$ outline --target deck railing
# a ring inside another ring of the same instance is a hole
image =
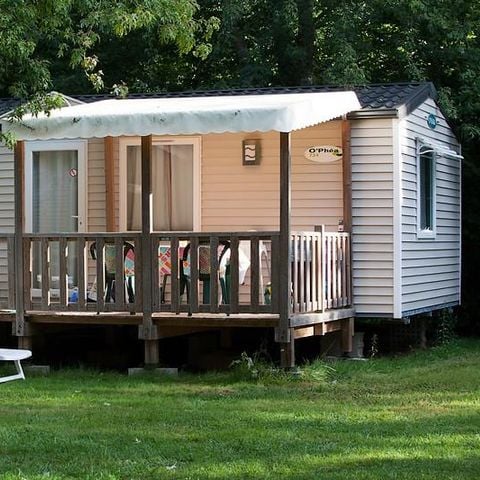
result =
[[[350,239],[349,234],[344,232],[293,232],[292,237],[292,251],[291,255],[292,273],[292,307],[293,313],[323,312],[328,309],[345,307],[351,305]]]
[[[160,277],[158,282],[153,282],[153,311],[181,312],[238,313],[278,313],[278,303],[276,295],[272,295],[268,302],[265,301],[264,291],[268,283],[272,283],[272,291],[278,292],[277,262],[271,260],[279,258],[278,246],[279,232],[263,232],[209,233],[167,234],[152,234],[152,258],[158,258],[153,267],[153,278]]]
[[[279,271],[279,232],[191,233],[169,233],[150,234],[152,285],[142,285],[142,260],[141,235],[134,233],[103,233],[25,234],[23,242],[24,266],[24,305],[26,311],[143,312],[141,293],[145,287],[151,290],[152,312],[191,313],[278,313]],[[292,236],[291,263],[291,299],[290,306],[292,313],[322,312],[328,309],[351,306],[350,238],[348,233],[312,232],[293,232]],[[13,309],[15,305],[14,276],[14,235],[1,235],[0,240],[0,307]]]

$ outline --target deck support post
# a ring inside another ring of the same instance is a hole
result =
[[[279,326],[275,332],[275,340],[281,344],[281,360],[282,366],[289,367],[294,366],[295,362],[294,349],[294,339],[289,325],[291,309],[291,270],[290,266],[291,256],[291,146],[291,137],[290,132],[280,132],[280,224],[278,268],[279,276]]]
[[[153,262],[151,245],[152,219],[152,190],[151,181],[152,143],[152,135],[141,137],[141,168],[142,190],[142,203],[141,201],[142,215],[141,254],[141,263],[142,291],[138,293],[142,295],[142,302],[143,322],[139,329],[139,338],[143,339],[145,343],[145,356],[144,360],[146,365],[151,366],[157,365],[159,361],[159,347],[157,326],[153,324],[152,317],[153,304],[152,287],[152,268]]]
[[[290,342],[280,344],[280,362],[282,368],[289,369],[295,367],[295,350],[294,333],[290,331]]]
[[[30,292],[24,292],[24,248],[23,244],[24,228],[24,175],[25,153],[25,145],[23,141],[18,141],[14,150],[14,184],[15,216],[14,261],[15,283],[15,319],[13,327],[13,334],[19,338],[19,345],[26,342],[29,334],[25,319],[25,306],[24,301],[25,295],[30,295]]]
[[[32,349],[32,337],[30,336],[19,336],[18,339],[17,344],[19,349],[33,350]]]
[[[348,318],[342,320],[341,335],[341,348],[344,353],[348,353],[352,352],[353,348],[354,323],[354,318]]]
[[[159,363],[159,343],[157,339],[144,339],[144,362],[146,367],[156,367]]]

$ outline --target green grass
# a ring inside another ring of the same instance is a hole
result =
[[[307,367],[303,378],[295,379],[272,375],[256,380],[243,380],[234,374],[182,375],[176,379],[146,377],[129,378],[123,375],[76,370],[56,372],[45,378],[31,377],[24,381],[0,385],[0,479],[211,479],[477,479],[480,475],[480,340],[462,340],[449,346],[396,358],[359,362],[315,363]]]

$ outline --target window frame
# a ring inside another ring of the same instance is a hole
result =
[[[193,226],[192,232],[201,231],[201,138],[196,136],[184,136],[180,137],[153,137],[152,145],[192,145],[193,149]],[[140,231],[134,230],[127,230],[127,147],[132,146],[141,146],[141,137],[121,137],[119,140],[119,203],[119,227],[120,231],[137,233]]]
[[[435,239],[437,226],[436,215],[437,184],[436,179],[437,175],[436,170],[437,159],[438,153],[436,148],[430,144],[417,139],[416,152],[416,172],[417,194],[417,213],[416,217],[417,229],[417,239]],[[431,222],[431,228],[422,228],[421,223],[422,201],[422,191],[421,187],[422,183],[421,178],[421,156],[427,154],[431,154],[431,160],[430,178],[431,186],[431,202],[430,206]]]

